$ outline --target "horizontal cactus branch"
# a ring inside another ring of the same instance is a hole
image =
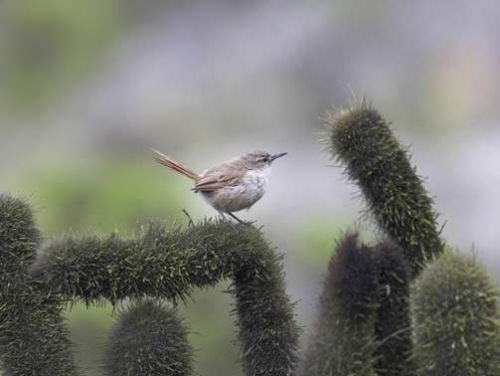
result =
[[[106,238],[90,237],[59,239],[47,245],[32,269],[32,274],[49,288],[52,294],[61,295],[69,299],[82,299],[88,303],[101,299],[115,302],[122,299],[146,296],[174,301],[185,299],[194,287],[213,286],[223,278],[231,278],[233,283],[230,291],[234,294],[245,375],[289,375],[295,367],[298,330],[293,317],[293,306],[285,292],[281,259],[264,239],[260,231],[251,226],[235,224],[225,221],[206,221],[200,224],[184,229],[176,228],[169,230],[161,223],[153,222],[136,239],[121,239],[114,234]]]
[[[160,303],[150,300],[138,300],[120,314],[119,320],[112,330],[107,346],[106,355],[104,359],[104,370],[106,376],[140,375],[157,376],[188,376],[192,374],[192,363],[193,351],[187,339],[187,331],[178,317],[175,309],[166,306]]]
[[[317,320],[300,369],[300,376],[376,376],[374,351],[376,347],[375,324],[377,313],[377,271],[371,250],[367,247],[359,244],[357,234],[347,234],[338,244],[329,264],[320,299]]]
[[[447,252],[428,267],[416,281],[412,295],[412,308],[415,325],[415,339],[414,356],[419,376],[453,376],[458,375],[469,376],[478,375],[493,376],[500,375],[500,322],[499,291],[494,282],[480,265],[475,258]]]
[[[433,208],[433,202],[423,186],[422,181],[409,161],[409,155],[394,136],[386,122],[378,112],[364,102],[361,105],[334,113],[328,113],[324,121],[330,131],[328,144],[333,156],[345,166],[346,175],[359,186],[370,210],[380,227],[402,247],[414,277],[421,271],[425,263],[441,252],[443,248],[437,224],[437,215]]]
[[[57,297],[53,296],[40,284],[29,276],[28,270],[35,257],[35,248],[39,242],[40,235],[35,225],[30,208],[25,202],[6,195],[0,195],[0,362],[2,370],[6,376],[73,376],[77,375],[71,352],[71,348],[61,314],[62,302]]]

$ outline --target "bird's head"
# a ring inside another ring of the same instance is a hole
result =
[[[252,151],[254,152],[247,153],[242,156],[242,158],[246,166],[251,169],[260,170],[270,167],[273,162],[277,159],[283,156],[287,155],[287,153],[270,154],[270,153],[263,151]]]

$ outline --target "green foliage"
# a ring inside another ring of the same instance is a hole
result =
[[[113,302],[127,298],[146,296],[174,301],[185,300],[189,295],[193,287],[205,287],[214,285],[223,278],[231,278],[233,282],[231,292],[235,298],[235,309],[241,344],[244,370],[247,375],[288,375],[295,366],[298,335],[297,327],[293,319],[293,308],[285,292],[281,259],[263,238],[259,230],[247,225],[238,225],[224,221],[206,221],[201,224],[184,229],[178,228],[167,229],[162,223],[153,222],[136,237],[131,239],[121,239],[116,235],[101,238],[90,236],[79,238],[63,238],[48,244],[32,270],[33,275],[49,287],[51,294],[61,295],[69,299],[82,299],[88,303],[106,299]]]
[[[324,218],[306,218],[300,225],[300,232],[296,237],[297,247],[299,250],[308,249],[308,252],[298,252],[297,256],[302,265],[308,267],[314,272],[323,271],[325,261],[331,254],[331,245],[334,240],[340,238],[343,233],[342,228],[347,227],[348,223],[339,222]],[[332,231],[332,226],[335,229]]]
[[[73,362],[66,330],[60,314],[62,305],[60,300],[47,292],[43,286],[29,276],[28,269],[35,256],[35,247],[41,238],[33,220],[31,211],[26,203],[6,195],[0,195],[0,357],[3,371],[9,376],[68,376],[77,375]]]
[[[492,376],[500,374],[500,357],[499,292],[493,281],[473,257],[466,257],[455,253],[447,252],[428,267],[416,281],[412,297],[412,307],[415,324],[415,343],[414,356],[418,369],[418,375],[433,376],[468,376],[477,375]]]
[[[116,318],[113,314],[114,307],[110,303],[90,307],[80,302],[73,302],[72,304],[68,304],[62,312],[63,317],[65,317],[69,333],[69,339],[74,345],[73,350],[75,361],[79,369],[84,370],[83,374],[90,376],[100,376],[102,369],[102,360],[103,354],[106,348],[106,344],[103,339],[110,330]]]
[[[124,375],[135,376],[187,376],[192,374],[192,359],[193,351],[187,340],[187,332],[177,315],[176,310],[151,300],[139,300],[131,305],[126,311],[121,313],[119,321],[112,331],[104,360],[104,367],[106,376],[120,376]]]
[[[325,122],[329,130],[329,147],[334,157],[345,166],[347,176],[359,186],[371,212],[382,229],[402,247],[414,277],[421,271],[425,264],[444,249],[437,228],[437,215],[432,206],[433,202],[427,193],[420,178],[410,163],[408,153],[403,149],[385,121],[378,112],[363,102],[360,106],[340,111],[335,114],[328,113]]]
[[[36,187],[36,193],[32,199],[33,206],[45,208],[38,213],[38,222],[46,234],[59,234],[70,229],[85,232],[96,228],[101,232],[130,228],[152,217],[172,217],[180,215],[186,198],[193,193],[184,190],[183,181],[154,167],[130,158],[105,157],[101,160],[67,164],[37,164],[26,173],[26,178],[22,179],[20,184],[11,188],[26,191],[30,196],[33,192],[31,187]],[[89,164],[98,166],[89,169]]]

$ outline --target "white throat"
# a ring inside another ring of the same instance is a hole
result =
[[[272,169],[272,167],[273,166],[269,165],[267,166],[261,170],[261,175],[262,173],[264,177],[267,181],[268,180]]]
[[[256,170],[249,170],[246,174],[245,179],[247,184],[251,185],[255,189],[265,191],[271,171],[271,166],[267,166],[262,169]]]

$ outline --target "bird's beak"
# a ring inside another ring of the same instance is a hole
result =
[[[271,156],[271,162],[273,162],[275,160],[288,154],[289,153],[285,152],[283,153],[279,153]]]

